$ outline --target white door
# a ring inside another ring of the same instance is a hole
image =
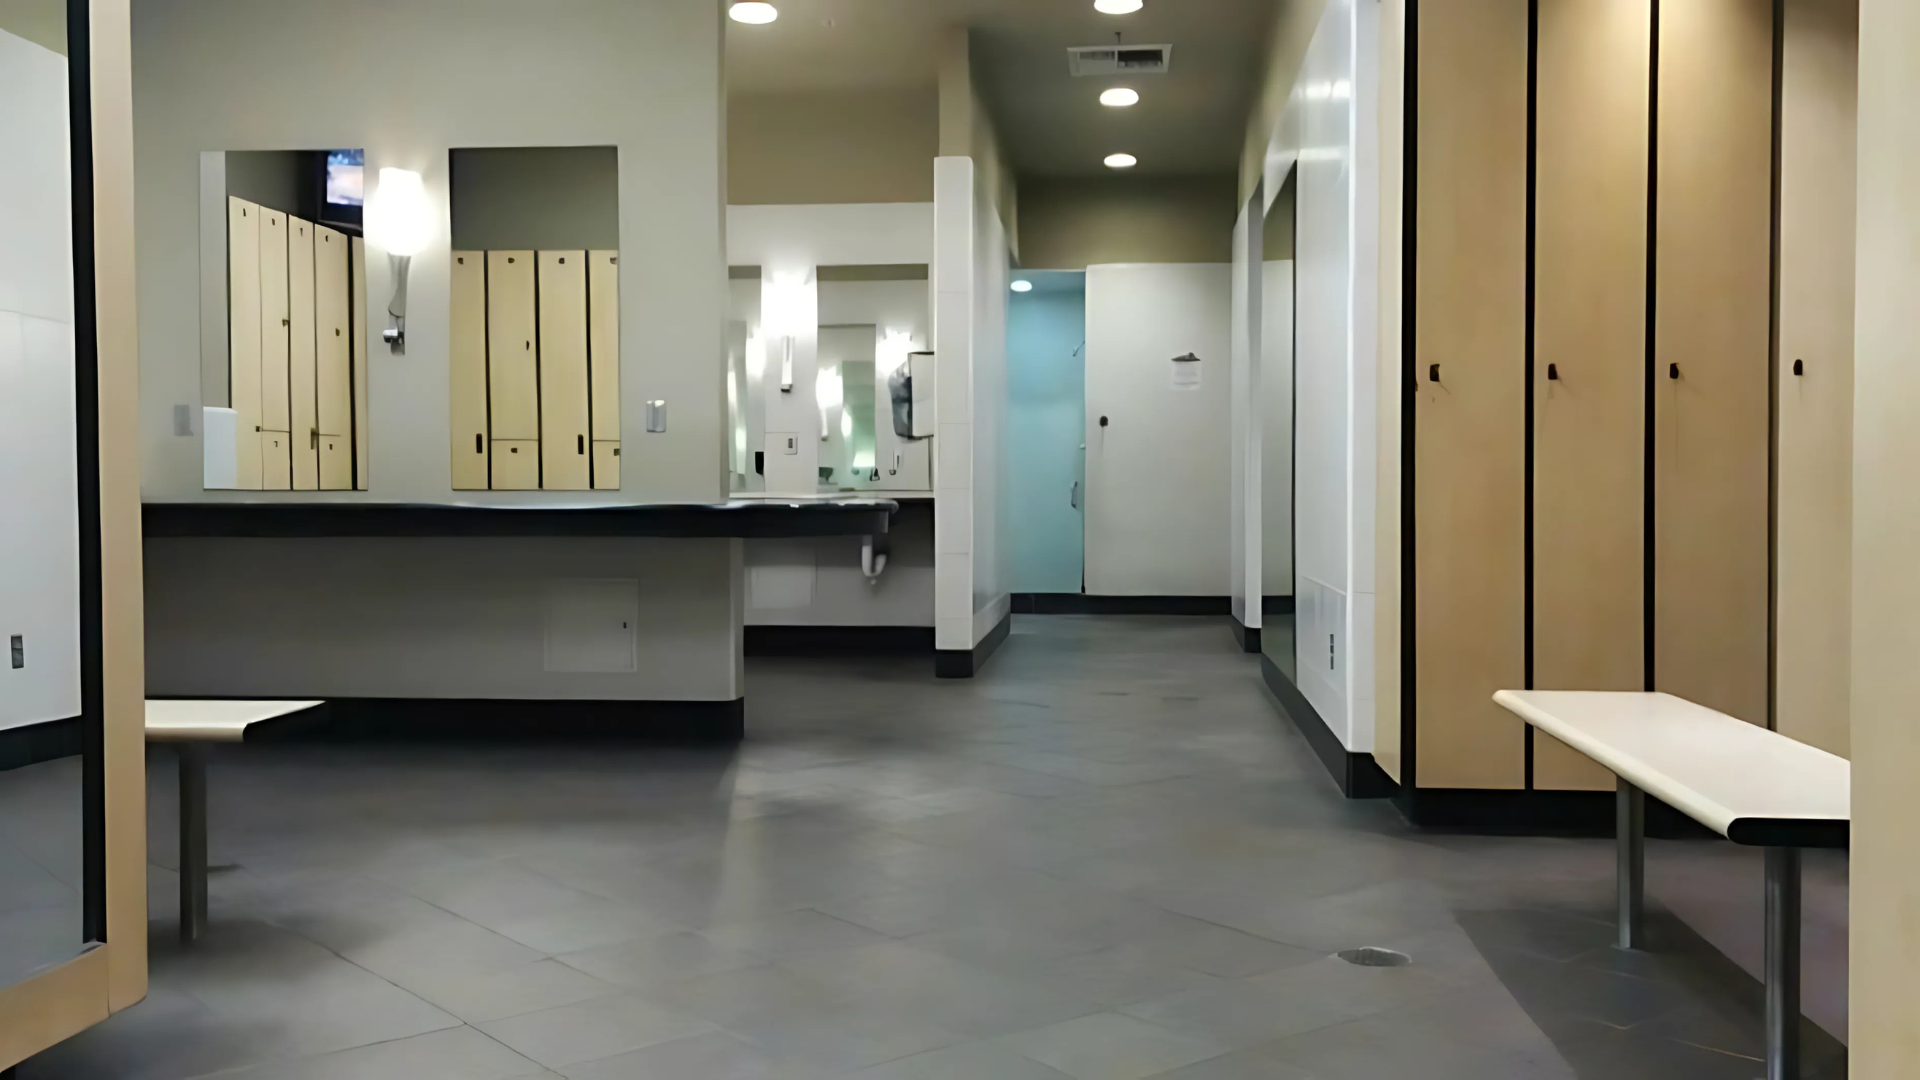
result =
[[[1229,348],[1231,267],[1227,264],[1130,264],[1089,267],[1086,278],[1086,591],[1093,595],[1172,596],[1226,596],[1229,585]]]

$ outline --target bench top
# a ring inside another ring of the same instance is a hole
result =
[[[250,725],[320,706],[323,701],[249,700],[149,700],[145,704],[145,730],[148,741],[242,741]]]
[[[1738,843],[1758,846],[1847,847],[1850,827],[1850,764],[1846,759],[1684,699],[1664,693],[1501,690],[1494,701],[1601,764],[1626,781]]]

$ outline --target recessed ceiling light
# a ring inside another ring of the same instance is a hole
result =
[[[1110,107],[1127,107],[1136,104],[1140,98],[1139,93],[1131,88],[1121,87],[1115,87],[1106,90],[1101,93],[1099,100],[1102,105]]]
[[[759,0],[737,0],[729,6],[729,15],[734,21],[750,24],[765,24],[774,22],[778,17],[778,10],[773,4]]]
[[[1144,4],[1144,0],[1095,0],[1095,7],[1098,12],[1109,14],[1127,14],[1141,10]]]
[[[1121,169],[1133,167],[1137,164],[1137,158],[1131,154],[1123,153],[1117,153],[1106,156],[1103,163],[1110,168]]]
[[[1013,292],[1020,293],[1031,292],[1034,286],[1030,280],[1013,280],[1010,287]]]

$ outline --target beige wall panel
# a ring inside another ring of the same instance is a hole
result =
[[[486,252],[454,251],[451,273],[449,365],[450,439],[449,449],[454,490],[483,490],[489,487],[486,441],[488,424]]]
[[[586,251],[543,251],[538,254],[539,352],[541,487],[552,490],[586,490],[590,488],[588,339]]]
[[[243,489],[261,488],[260,444],[257,435],[261,429],[260,282],[260,207],[243,200],[228,198],[229,377],[230,403],[236,413],[237,486]]]
[[[355,237],[351,239],[351,268],[350,300],[352,307],[352,331],[350,338],[352,361],[353,395],[354,489],[368,491],[370,478],[369,342],[367,328],[367,289],[365,244],[363,238]]]
[[[290,304],[289,409],[286,421],[281,430],[291,433],[296,431],[310,443],[314,404],[312,398],[316,366],[316,356],[314,251],[316,225],[296,217],[289,219]],[[306,426],[296,428],[293,421],[296,412],[306,420]],[[297,395],[299,404],[290,404]]]
[[[1474,0],[1423,9],[1420,15],[1415,332],[1417,398],[1415,406],[1416,782],[1420,788],[1520,788],[1524,783],[1524,737],[1519,722],[1491,702],[1492,693],[1524,681],[1524,336],[1528,17],[1527,0]],[[1440,382],[1429,379],[1432,364],[1439,367]]]
[[[1651,6],[1646,0],[1539,0],[1535,239],[1534,687],[1544,689],[1643,690],[1646,305]],[[1611,773],[1549,736],[1535,733],[1534,786],[1544,789],[1612,790]]]
[[[589,251],[589,278],[588,287],[590,390],[592,412],[591,438],[598,441],[617,440],[621,437],[619,296],[618,252],[609,250]]]
[[[1772,5],[1766,0],[1691,0],[1661,5],[1655,340],[1655,687],[1755,723],[1768,723],[1770,369],[1772,186]]]
[[[1204,263],[1232,261],[1231,240],[1238,211],[1232,179],[1224,177],[1153,177],[1105,176],[1092,178],[1028,179],[1020,184],[1021,266],[1039,269],[1085,269],[1088,265],[1119,262]]]
[[[620,441],[602,441],[591,443],[592,450],[593,488],[597,490],[617,490],[621,487],[620,476]]]
[[[539,444],[537,440],[494,440],[491,444],[492,453],[491,472],[492,488],[496,490],[536,490],[540,488]]]
[[[310,442],[318,456],[322,436],[334,436],[347,451],[330,462],[320,457],[319,488],[326,490],[350,490],[353,483],[350,441],[352,433],[352,353],[349,336],[353,328],[349,295],[351,250],[348,236],[324,227],[317,228],[315,251],[316,357],[315,380],[315,439]]]
[[[934,85],[919,87],[890,87],[832,91],[730,94],[727,103],[727,186],[730,205],[922,202],[933,200],[933,158],[939,154],[939,105]]]
[[[1853,0],[1788,0],[1784,13],[1780,201],[1776,602],[1776,725],[1784,735],[1848,756],[1849,587],[1852,499],[1853,333],[1856,137],[1857,3]]]
[[[293,490],[293,479],[292,475],[293,459],[292,446],[295,438],[288,433],[275,431],[263,431],[254,435],[258,442],[261,465],[261,489],[275,491]]]
[[[534,251],[487,251],[488,364],[490,439],[535,440],[539,438],[538,356],[535,350],[535,281]]]
[[[261,387],[260,425],[264,430],[289,431],[289,334],[290,330],[289,217],[281,212],[263,206],[260,211],[260,315],[261,337],[260,355]]]

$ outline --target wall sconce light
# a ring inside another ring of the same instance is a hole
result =
[[[799,335],[810,314],[805,310],[804,282],[775,279],[764,301],[767,310],[763,312],[763,332],[779,339],[781,348],[780,375],[780,388],[783,393],[791,393],[794,384],[793,367],[794,338]]]
[[[395,354],[404,354],[407,289],[411,258],[425,248],[434,228],[433,209],[419,173],[395,168],[382,168],[379,173],[379,184],[368,210],[368,226],[371,240],[388,250],[395,291],[389,305],[390,326],[383,333],[383,339]]]

